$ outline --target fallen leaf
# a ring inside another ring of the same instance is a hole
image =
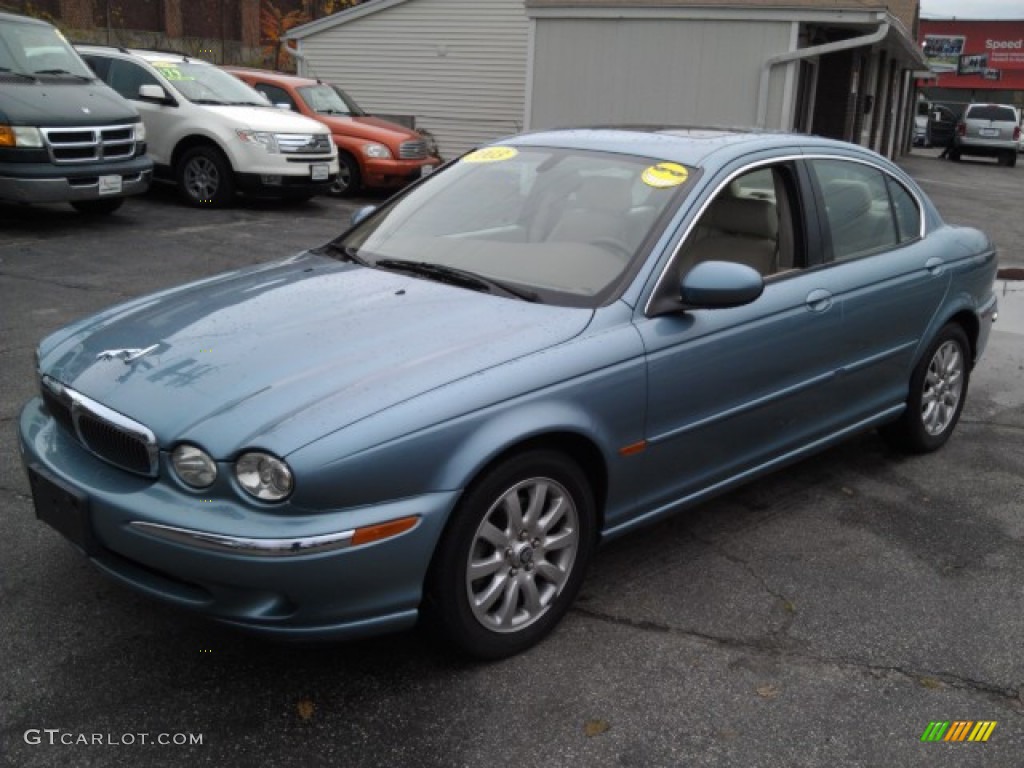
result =
[[[919,681],[922,686],[931,689],[938,689],[943,687],[943,683],[935,678],[926,676],[919,678]]]
[[[297,711],[299,716],[302,720],[307,721],[312,718],[315,710],[315,704],[311,701],[307,699],[302,699],[297,704]]]
[[[584,732],[587,737],[593,737],[602,734],[610,729],[610,724],[606,721],[598,719],[587,720],[584,726]]]
[[[847,487],[842,487],[841,489],[843,493],[850,496],[854,495],[854,491],[851,489]]]
[[[763,698],[768,699],[775,699],[779,694],[779,690],[777,686],[773,684],[766,684],[756,688],[757,693]]]

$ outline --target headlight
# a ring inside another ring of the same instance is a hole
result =
[[[146,140],[146,128],[143,122],[139,121],[141,122],[135,124],[135,129],[134,134],[136,142],[141,142]]]
[[[23,126],[14,126],[0,125],[0,146],[15,147],[39,148],[44,146],[42,136],[39,130],[35,127]]]
[[[172,465],[180,478],[188,485],[195,488],[204,488],[210,486],[217,477],[217,466],[211,456],[201,449],[193,445],[183,444],[175,448],[171,456]]]
[[[380,159],[391,159],[392,155],[389,149],[384,145],[377,143],[369,143],[363,146],[363,153],[368,157]]]
[[[278,153],[279,151],[276,139],[273,133],[268,132],[245,130],[237,130],[236,133],[240,140],[244,143],[255,146],[262,146],[269,153]]]
[[[277,501],[287,497],[293,489],[293,477],[291,471],[283,460],[262,452],[249,452],[240,456],[235,465],[236,478],[244,490],[253,496],[262,500]]]

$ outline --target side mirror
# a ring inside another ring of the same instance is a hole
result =
[[[748,266],[732,262],[716,261],[708,261],[699,263],[689,270],[681,280],[680,295],[683,308],[729,308],[748,304],[759,298],[764,289],[764,282],[760,273]]]
[[[146,84],[140,86],[138,95],[140,100],[153,102],[163,104],[169,104],[174,102],[168,96],[163,87],[155,84]]]
[[[360,208],[353,212],[351,216],[350,222],[353,227],[357,225],[364,220],[376,210],[376,206],[368,205]]]

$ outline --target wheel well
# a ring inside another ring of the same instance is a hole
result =
[[[568,432],[558,432],[534,436],[512,446],[491,459],[487,464],[476,472],[472,481],[484,476],[490,469],[514,455],[532,450],[543,449],[554,450],[567,456],[576,462],[590,481],[596,507],[597,517],[595,530],[598,534],[603,530],[608,479],[607,467],[600,449],[589,439],[576,433]]]
[[[175,147],[172,154],[171,163],[172,172],[176,173],[178,164],[182,156],[191,149],[202,146],[211,147],[220,153],[225,158],[230,168],[231,164],[230,159],[218,144],[214,141],[206,137],[200,136],[189,136],[182,139]]]
[[[980,330],[980,324],[976,315],[968,310],[962,310],[950,318],[948,322],[960,325],[966,334],[970,345],[970,362],[972,369],[977,357],[977,350],[978,338]]]

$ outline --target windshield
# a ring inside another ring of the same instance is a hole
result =
[[[352,99],[343,91],[335,86],[323,84],[318,84],[313,86],[304,86],[297,89],[304,101],[311,110],[319,114],[348,115],[359,116],[365,114]]]
[[[88,68],[55,28],[46,25],[14,22],[0,25],[0,71],[46,78],[50,77],[92,80],[96,77]]]
[[[662,214],[687,186],[693,172],[678,164],[634,156],[542,147],[490,147],[473,152],[390,202],[334,244],[351,257],[386,268],[399,260],[457,269],[537,296],[538,300],[569,306],[598,306],[611,297],[636,264],[648,235],[660,224]]]
[[[198,104],[252,106],[269,107],[267,100],[248,85],[229,74],[208,63],[189,61],[177,62],[151,62],[160,74],[186,99]]]

